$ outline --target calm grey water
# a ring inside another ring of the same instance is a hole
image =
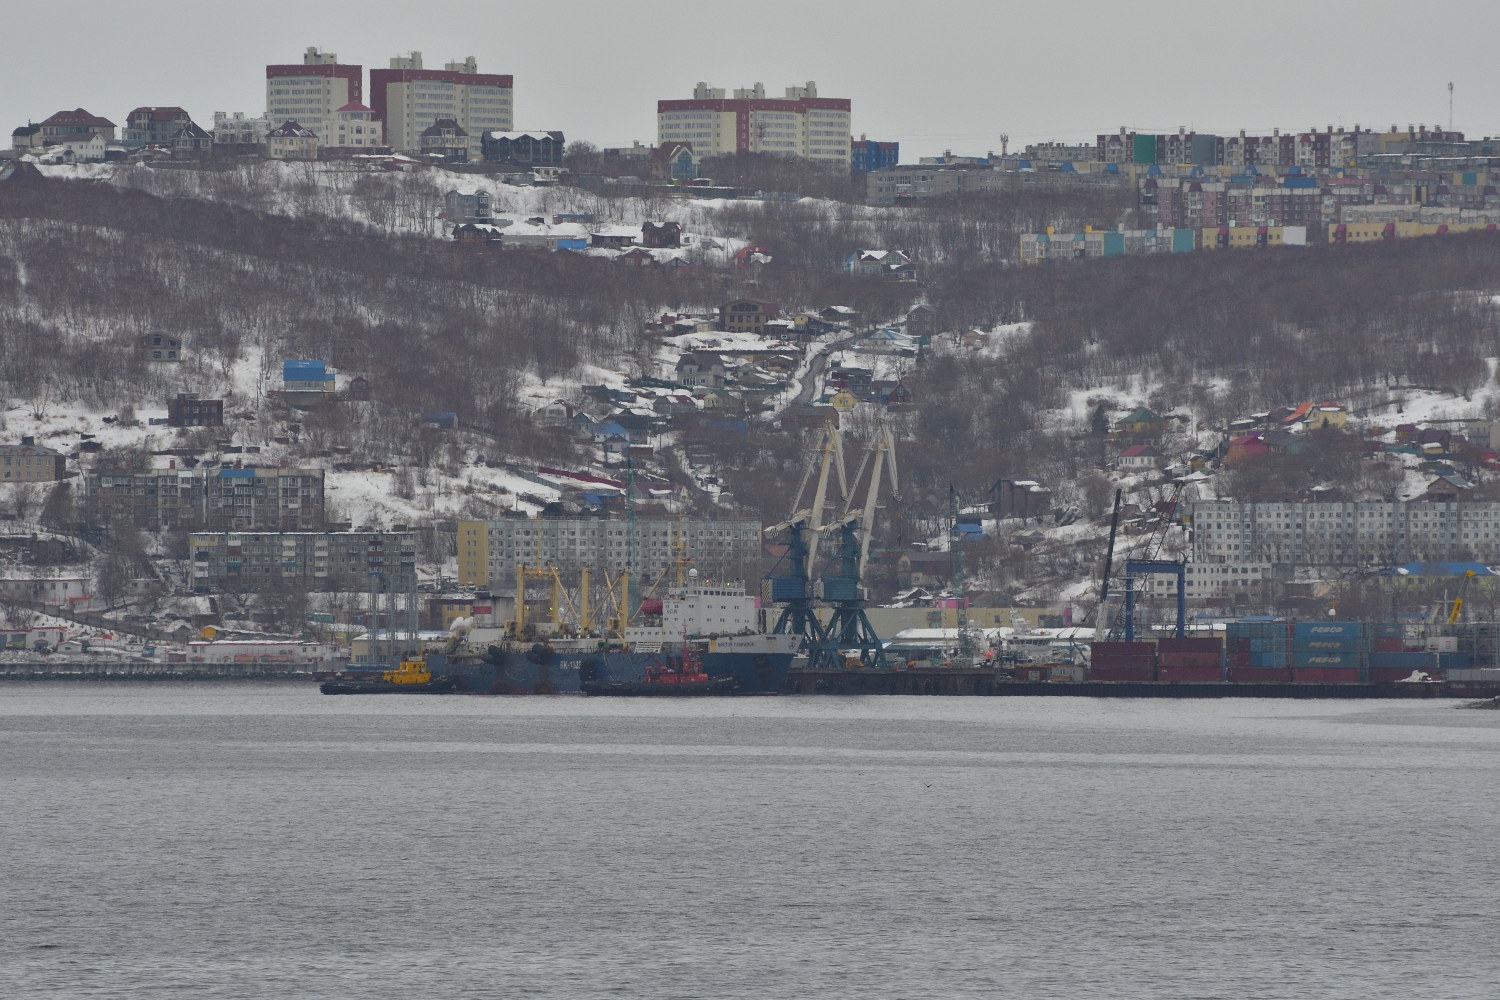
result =
[[[1450,703],[1108,702],[1068,699],[753,699],[682,704],[554,698],[327,698],[304,686],[14,686],[0,687],[0,997],[1361,997],[1495,997],[1497,986],[1499,712],[1457,712]]]

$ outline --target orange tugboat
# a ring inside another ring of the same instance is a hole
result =
[[[320,686],[321,693],[329,695],[342,694],[389,694],[452,693],[456,688],[456,679],[446,676],[433,677],[424,658],[418,657],[411,659],[403,659],[397,669],[384,671],[378,679],[336,679],[323,682]]]

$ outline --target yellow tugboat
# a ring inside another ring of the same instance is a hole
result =
[[[323,694],[440,694],[454,692],[457,685],[455,678],[444,676],[434,677],[429,670],[425,657],[417,656],[402,659],[396,668],[383,671],[378,678],[350,678],[332,679],[322,683],[320,689]]]

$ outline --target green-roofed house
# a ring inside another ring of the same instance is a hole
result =
[[[1166,418],[1147,407],[1139,407],[1126,416],[1115,422],[1115,428],[1117,432],[1135,437],[1159,437],[1165,429]]]

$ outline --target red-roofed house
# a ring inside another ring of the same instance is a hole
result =
[[[1245,434],[1230,440],[1224,459],[1225,464],[1228,465],[1249,458],[1261,456],[1269,453],[1270,448],[1259,434]]]
[[[1311,402],[1303,402],[1281,419],[1280,424],[1283,426],[1289,426],[1302,422],[1308,415],[1315,405]]]
[[[171,147],[178,132],[192,123],[189,113],[180,107],[143,107],[132,110],[127,116],[122,139],[123,144],[130,147],[151,145]]]
[[[1138,444],[1128,447],[1119,453],[1117,464],[1122,471],[1151,471],[1161,469],[1165,464],[1165,456],[1153,446],[1144,444]]]
[[[96,133],[107,142],[116,141],[116,125],[107,119],[92,114],[79,107],[71,111],[61,111],[51,116],[40,124],[41,144],[46,145],[72,139],[83,139],[92,133]]]

